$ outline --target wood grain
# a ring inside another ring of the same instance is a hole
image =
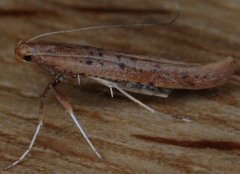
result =
[[[2,174],[54,173],[63,174],[82,173],[180,173],[240,173],[240,70],[239,65],[235,75],[226,85],[211,90],[193,91],[176,91],[167,99],[137,95],[133,94],[143,102],[158,110],[158,114],[152,114],[115,92],[115,97],[111,99],[108,89],[100,85],[87,80],[83,81],[80,87],[67,84],[60,85],[59,89],[67,93],[75,110],[78,114],[86,131],[104,158],[103,162],[98,161],[71,121],[69,117],[55,99],[52,94],[48,96],[44,113],[44,126],[31,153],[23,163],[8,171],[0,170]],[[29,0],[22,2],[16,0],[0,1],[0,29],[1,33],[0,42],[0,161],[1,167],[6,166],[19,157],[28,145],[37,123],[37,117],[39,96],[50,79],[48,75],[33,64],[25,64],[14,60],[14,47],[18,40],[26,40],[38,34],[61,29],[71,29],[76,27],[127,22],[166,21],[174,16],[174,5],[168,1],[143,0],[107,1],[92,0],[84,1],[43,0],[36,2]],[[204,63],[222,60],[231,55],[239,62],[240,52],[240,27],[239,20],[240,2],[236,0],[215,0],[201,1],[181,0],[181,17],[173,25],[164,27],[125,28],[88,31],[76,34],[62,35],[46,39],[52,41],[60,41],[83,44],[136,54],[152,55],[175,60]],[[171,116],[189,119],[193,121],[188,123],[171,119]]]

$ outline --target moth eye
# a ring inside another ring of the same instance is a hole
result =
[[[31,61],[32,60],[32,56],[30,55],[24,55],[23,58],[25,61]]]

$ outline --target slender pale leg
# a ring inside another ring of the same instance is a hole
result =
[[[20,158],[8,166],[3,169],[9,169],[15,166],[21,162],[22,162],[32,149],[33,146],[39,133],[41,128],[43,124],[43,113],[44,103],[44,99],[46,95],[50,88],[49,87],[50,84],[49,84],[42,94],[40,98],[39,113],[38,119],[39,118],[38,124],[36,128],[35,132],[27,149],[20,157]]]
[[[144,108],[148,110],[153,113],[155,113],[155,110],[151,108],[135,98],[125,91],[119,87],[116,83],[103,79],[94,77],[90,77],[90,78],[95,80],[100,83],[110,88],[111,90],[110,90],[111,92],[111,96],[113,96],[112,91],[112,88],[114,88],[121,92],[124,95],[134,102],[138,104]]]
[[[102,157],[101,156],[92,143],[86,133],[83,129],[79,121],[76,117],[75,113],[74,113],[72,108],[65,95],[65,94],[62,93],[56,89],[52,88],[54,92],[54,94],[57,99],[67,111],[69,113],[75,124],[76,125],[83,136],[84,138],[90,146],[93,151],[94,151],[98,158],[102,160]]]

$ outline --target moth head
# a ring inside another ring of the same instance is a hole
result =
[[[32,57],[31,53],[29,49],[29,47],[27,43],[22,41],[19,41],[16,46],[15,51],[15,58],[22,61],[26,62],[30,62],[32,61]]]

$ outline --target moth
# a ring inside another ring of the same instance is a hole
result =
[[[6,168],[10,168],[22,161],[31,149],[39,132],[42,125],[42,120],[43,100],[47,92],[51,89],[58,100],[68,112],[84,137],[98,157],[102,158],[85,133],[75,115],[71,106],[67,100],[65,95],[54,88],[62,81],[77,81],[79,85],[81,76],[86,76],[110,88],[112,98],[113,96],[113,87],[124,95],[148,110],[154,114],[155,110],[144,104],[135,98],[126,91],[161,97],[168,97],[172,89],[180,89],[195,90],[212,88],[224,84],[230,78],[234,71],[235,62],[233,58],[228,58],[222,61],[205,65],[174,61],[163,59],[151,58],[144,56],[126,54],[115,52],[93,47],[65,43],[45,42],[21,42],[17,43],[15,53],[16,58],[26,62],[32,62],[38,65],[43,69],[51,74],[55,78],[48,85],[41,96],[39,115],[39,123],[35,133],[27,151],[15,162]]]
[[[37,41],[34,40],[51,35],[92,29],[112,27],[108,26],[89,27],[73,30],[61,31],[43,34],[26,41],[21,41],[17,43],[15,51],[15,57],[20,60],[37,64],[54,78],[47,86],[40,97],[39,118],[39,122],[30,144],[27,149],[18,160],[5,168],[6,169],[12,168],[23,160],[31,150],[43,123],[42,120],[43,115],[44,99],[48,91],[52,91],[57,99],[69,113],[77,127],[99,159],[103,159],[96,149],[83,129],[72,108],[65,95],[55,88],[62,81],[70,82],[74,81],[80,84],[80,80],[82,76],[90,78],[106,86],[110,89],[111,95],[113,98],[113,87],[130,99],[154,114],[155,110],[133,97],[129,92],[139,93],[147,95],[162,97],[168,97],[172,90],[179,89],[195,90],[212,88],[224,84],[230,78],[234,71],[235,63],[234,58],[228,58],[222,61],[205,65],[175,61],[153,57],[116,52],[94,47],[74,44]],[[126,26],[124,25],[112,25],[115,27]],[[174,18],[169,24],[174,22]]]

